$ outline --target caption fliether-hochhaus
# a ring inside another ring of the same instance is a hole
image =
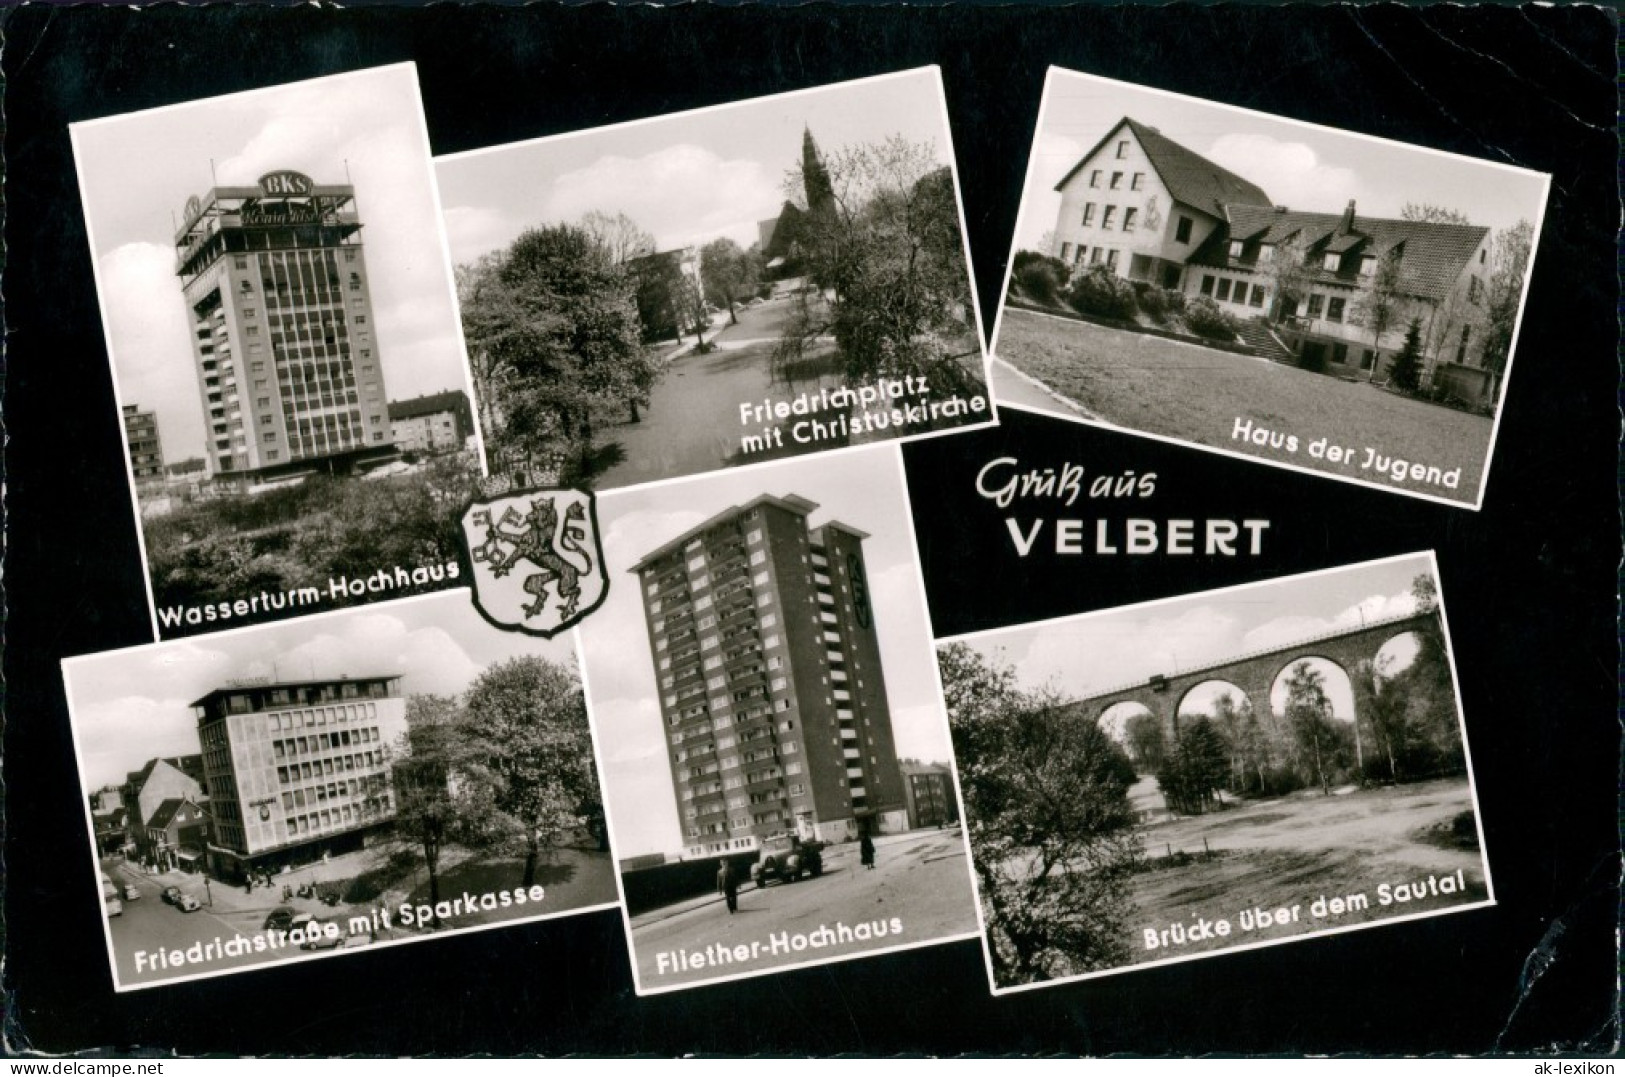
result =
[[[862,546],[866,533],[835,520],[810,529],[807,517],[819,506],[799,496],[764,496],[724,511],[650,553],[632,569],[640,579],[685,856],[698,857],[750,850],[766,835],[787,831],[827,842],[907,828],[906,811]]]
[[[218,187],[188,201],[175,243],[204,415],[209,469],[213,476],[266,478],[319,465],[339,467],[393,452],[384,380],[373,329],[369,283],[352,185],[319,185],[301,173],[280,170],[261,177],[256,186]]]

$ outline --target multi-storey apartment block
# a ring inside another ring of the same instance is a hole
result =
[[[212,856],[215,872],[225,878],[311,860],[325,852],[342,853],[362,847],[368,834],[394,818],[391,758],[406,749],[407,722],[397,674],[368,677],[218,688],[194,702],[214,825]]]
[[[685,855],[695,857],[752,849],[767,835],[787,831],[829,842],[906,828],[906,812],[862,547],[866,534],[836,520],[809,529],[808,517],[818,506],[804,498],[764,496],[722,512],[649,554],[633,570],[640,579]]]
[[[369,283],[353,186],[319,185],[297,171],[267,173],[254,187],[217,187],[189,201],[175,241],[204,415],[209,467],[216,479],[342,468],[392,451],[384,381],[373,324]]]
[[[155,412],[141,411],[137,405],[124,405],[122,411],[132,475],[137,485],[165,480],[165,468]]]

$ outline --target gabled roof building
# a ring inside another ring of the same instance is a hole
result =
[[[1270,319],[1243,334],[1249,342],[1275,346],[1302,366],[1381,380],[1413,317],[1421,321],[1425,357],[1423,384],[1446,384],[1463,399],[1493,401],[1498,394],[1498,373],[1487,369],[1482,353],[1488,292],[1490,229],[1479,226],[1360,216],[1353,200],[1340,212],[1303,211],[1274,204],[1263,188],[1176,143],[1155,129],[1125,116],[1056,185],[1062,201],[1049,253],[1078,269],[1103,265],[1120,277],[1210,299],[1239,320]]]

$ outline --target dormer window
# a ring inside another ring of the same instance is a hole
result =
[[[1375,274],[1376,260],[1375,256],[1367,255],[1361,258],[1359,269],[1359,275],[1363,277],[1370,277]]]
[[[1330,272],[1337,272],[1340,268],[1341,262],[1340,255],[1334,252],[1327,252],[1324,256],[1322,264],[1323,269]]]
[[[1233,259],[1241,259],[1244,248],[1244,241],[1240,239],[1231,239],[1229,246],[1229,257]]]
[[[1261,263],[1268,263],[1273,261],[1275,250],[1274,244],[1265,244],[1260,246],[1258,254],[1258,261]]]

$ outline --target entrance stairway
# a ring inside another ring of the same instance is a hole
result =
[[[1298,357],[1286,346],[1260,316],[1238,322],[1237,331],[1242,340],[1255,354],[1272,361],[1290,365],[1298,365]]]

